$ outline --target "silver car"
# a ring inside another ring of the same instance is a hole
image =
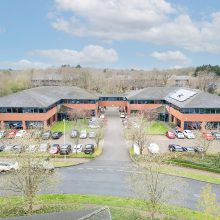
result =
[[[87,137],[87,131],[85,130],[81,130],[80,135],[81,140],[82,139],[86,139]]]

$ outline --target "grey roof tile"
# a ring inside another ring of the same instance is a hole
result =
[[[98,99],[97,95],[92,94],[85,90],[77,87],[61,86],[41,86],[43,87],[38,87],[26,90],[5,96],[0,98],[0,107],[39,107],[39,108],[43,107],[47,107],[53,104],[61,99]]]

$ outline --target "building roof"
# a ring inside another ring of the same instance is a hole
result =
[[[182,90],[182,88],[176,87],[151,87],[140,90],[133,91],[127,96],[128,100],[164,100],[181,108],[220,108],[220,98],[219,96],[198,90],[186,88],[183,90],[194,91],[197,93],[195,95],[189,98],[184,101],[178,101],[170,97],[171,95],[179,90]]]
[[[181,108],[220,108],[220,97],[216,95],[205,92],[204,92],[197,90],[196,90],[197,92],[198,93],[188,99],[184,100],[186,101],[181,102],[171,98],[169,95],[165,97],[165,100]],[[190,90],[189,88],[188,90]]]
[[[97,95],[92,94],[85,90],[77,87],[63,86],[41,86],[43,87],[38,87],[11,94],[0,98],[0,107],[34,107],[43,108],[48,107],[58,101],[62,99],[98,99]]]
[[[168,102],[181,108],[220,108],[220,97],[216,95],[211,94],[197,90],[186,88],[183,89],[178,87],[150,87],[140,90],[133,91],[126,95],[118,95],[120,94],[108,95],[106,94],[107,97],[127,97],[128,100],[165,100]],[[6,96],[0,98],[0,107],[24,107],[45,108],[50,106],[58,101],[62,99],[89,99],[98,100],[98,96],[91,93],[83,89],[77,87],[65,86],[43,86],[26,90],[19,92]],[[171,97],[173,93],[182,90],[193,91],[197,93],[183,101],[179,101]],[[100,97],[105,97],[105,95],[100,95]]]

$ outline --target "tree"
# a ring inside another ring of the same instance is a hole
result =
[[[80,118],[84,118],[83,119],[87,118],[91,116],[91,114],[89,110],[74,108],[72,108],[67,111],[68,119],[71,120],[75,121],[77,124],[77,120]]]
[[[19,169],[12,172],[7,175],[4,179],[2,185],[3,190],[11,191],[16,193],[20,193],[24,198],[28,213],[32,214],[34,207],[35,198],[38,192],[43,188],[50,187],[54,179],[53,173],[51,173],[51,165],[47,162],[47,158],[42,157],[38,154],[29,150],[30,145],[34,145],[37,147],[39,143],[39,139],[34,138],[30,135],[23,138],[17,138],[17,143],[19,147],[15,153],[14,158],[18,165]]]
[[[128,129],[127,138],[133,142],[133,144],[136,144],[139,149],[141,156],[143,153],[143,151],[146,146],[150,144],[151,136],[147,134],[146,130],[148,125],[147,123],[147,119],[145,118],[143,113],[140,113],[130,118],[129,123],[130,125]]]
[[[216,198],[216,194],[212,192],[212,188],[210,184],[206,184],[202,189],[200,197],[198,200],[198,204],[197,208],[202,211],[202,219],[207,220],[211,219],[215,220],[219,220],[220,218],[220,203],[217,202]]]
[[[206,157],[207,152],[213,144],[213,141],[212,140],[208,140],[203,136],[201,132],[199,134],[198,132],[197,139],[197,144],[201,149],[197,152],[201,154],[202,159],[204,159],[205,155]],[[207,123],[203,124],[202,125],[202,129],[209,129],[207,128],[211,129],[212,125],[213,124]]]
[[[103,138],[104,136],[104,129],[102,128],[98,128],[96,131],[95,141],[97,148],[99,148],[100,142]]]
[[[156,215],[161,209],[169,200],[172,197],[176,196],[180,193],[177,186],[177,179],[174,177],[166,176],[160,173],[162,167],[165,159],[164,155],[160,154],[156,154],[152,155],[147,155],[142,158],[141,162],[143,170],[142,168],[140,172],[132,172],[129,178],[130,184],[129,184],[132,188],[132,190],[139,199],[143,199],[146,203],[146,207],[150,210],[151,220],[155,219]],[[178,178],[178,187],[181,183]]]

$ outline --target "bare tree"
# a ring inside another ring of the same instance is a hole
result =
[[[74,108],[72,108],[68,110],[67,113],[69,120],[71,120],[77,123],[77,121],[80,117],[81,118],[85,119],[91,116],[91,114],[89,110]]]
[[[197,207],[202,213],[202,219],[207,220],[211,219],[215,220],[219,220],[220,218],[220,203],[218,203],[216,198],[216,194],[212,192],[212,188],[210,184],[208,184],[203,187],[201,192],[200,197],[198,200],[198,204]]]
[[[98,128],[100,129],[97,129],[95,138],[95,142],[98,149],[99,147],[101,139],[102,140],[104,136],[104,129],[102,128]]]
[[[20,193],[24,198],[26,205],[28,213],[32,214],[34,207],[34,203],[36,195],[41,189],[50,186],[54,179],[51,172],[53,168],[46,159],[48,159],[35,152],[30,150],[29,146],[35,144],[36,144],[36,150],[40,140],[34,139],[29,135],[25,136],[27,137],[17,139],[16,143],[20,146],[19,150],[15,151],[14,159],[18,165],[18,169],[10,173],[4,178],[2,186],[3,190],[11,191],[15,193]]]
[[[132,126],[129,126],[127,134],[127,138],[133,142],[133,144],[136,144],[139,149],[141,156],[146,146],[150,144],[151,138],[151,136],[147,134],[147,119],[145,118],[143,113],[141,113],[134,116],[129,119],[129,124]]]
[[[146,207],[150,209],[151,220],[155,219],[157,213],[161,210],[162,206],[172,198],[180,193],[177,187],[177,179],[174,177],[166,176],[160,173],[164,162],[165,158],[162,154],[157,154],[153,155],[148,155],[142,158],[141,162],[142,168],[140,172],[131,173],[131,175],[128,180],[131,181],[131,186],[133,191],[138,198],[143,199],[146,203]],[[178,186],[181,184],[178,179]]]
[[[206,156],[207,152],[213,144],[213,140],[209,139],[211,140],[207,140],[207,139],[204,135],[203,137],[203,133],[199,132],[197,136],[197,144],[199,148],[198,153],[200,153],[203,160],[205,156]],[[206,130],[209,126],[211,130],[211,126],[213,125],[209,124],[205,124],[207,125],[202,125],[206,127]]]

